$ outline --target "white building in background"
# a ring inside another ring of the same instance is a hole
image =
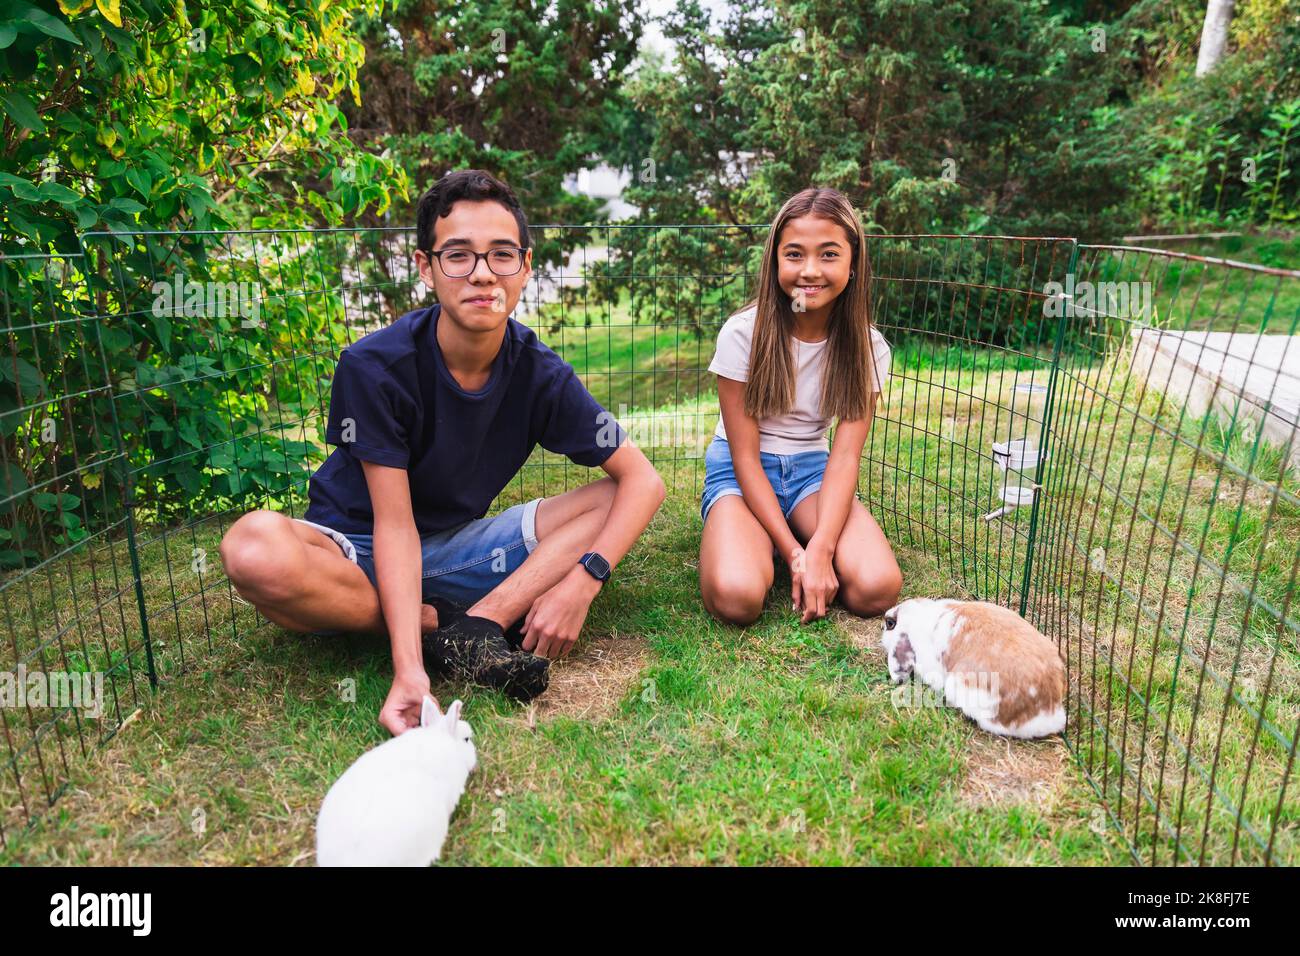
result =
[[[615,169],[604,162],[591,169],[583,169],[574,174],[570,174],[563,180],[563,188],[568,192],[604,201],[602,209],[613,221],[638,215],[639,208],[623,200],[623,193],[632,181],[632,172],[628,169]]]
[[[638,216],[640,209],[623,198],[624,192],[633,182],[633,170],[626,168],[616,169],[603,162],[592,168],[579,170],[576,174],[568,174],[563,181],[563,188],[568,192],[602,200],[602,210],[606,212],[611,220],[621,220]],[[720,178],[724,184],[733,187],[742,186],[747,180],[755,164],[757,154],[749,151],[722,151],[717,155],[722,162]]]

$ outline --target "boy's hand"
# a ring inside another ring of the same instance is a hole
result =
[[[530,608],[522,627],[524,637],[522,648],[535,654],[553,659],[565,656],[575,645],[591,603],[602,584],[577,565],[566,577],[539,597]]]
[[[389,693],[380,711],[379,722],[395,736],[419,725],[422,702],[425,695],[429,694],[430,682],[427,671],[412,671],[396,675]]]

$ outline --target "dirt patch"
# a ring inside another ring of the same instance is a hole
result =
[[[616,634],[596,638],[583,644],[567,658],[552,663],[548,690],[531,704],[522,715],[528,725],[562,716],[586,720],[596,720],[613,714],[648,660],[647,646],[643,638]]]
[[[961,798],[966,804],[979,807],[1002,807],[1020,804],[1034,806],[1048,812],[1055,807],[1062,793],[1068,762],[1068,753],[1064,742],[1059,736],[1037,741],[1012,740],[981,732],[972,737],[967,762],[967,775],[961,790]]]
[[[871,667],[878,663],[881,668],[885,668],[885,655],[880,643],[883,626],[883,617],[865,619],[852,614],[837,606],[832,608],[829,617],[847,636],[851,645],[864,655],[864,664]]]

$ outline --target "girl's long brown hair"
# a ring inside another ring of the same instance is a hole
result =
[[[782,206],[767,236],[756,296],[739,312],[757,304],[745,398],[745,413],[756,419],[788,413],[795,403],[796,371],[790,340],[796,325],[790,297],[779,287],[777,258],[781,233],[789,220],[804,216],[818,216],[840,225],[849,240],[854,275],[834,302],[828,324],[827,361],[823,387],[821,415],[850,421],[866,416],[870,396],[878,389],[870,331],[870,266],[862,227],[853,207],[843,194],[831,188],[808,188],[794,195]]]

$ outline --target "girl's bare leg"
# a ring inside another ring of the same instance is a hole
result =
[[[701,541],[699,571],[702,600],[709,613],[723,622],[743,626],[754,622],[760,615],[774,579],[773,541],[740,495],[727,495],[717,500],[708,512]]]

